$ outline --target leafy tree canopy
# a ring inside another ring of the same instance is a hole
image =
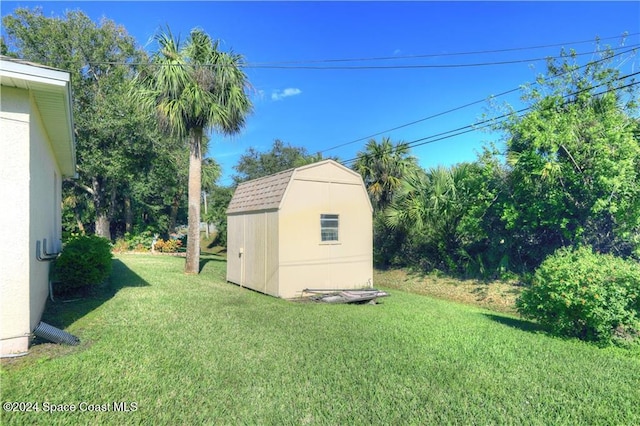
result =
[[[579,67],[574,63],[572,55],[566,55],[561,63],[549,61],[548,72],[552,79],[538,79],[540,88],[529,92],[524,98],[532,103],[531,112],[507,123],[503,128],[507,135],[507,152],[510,198],[503,215],[507,228],[528,234],[526,245],[544,248],[537,261],[561,246],[587,244],[602,252],[630,255],[636,248],[631,240],[640,230],[640,144],[637,136],[638,122],[632,118],[637,98],[634,85],[620,75],[618,70],[609,63],[610,52],[604,51],[602,60],[593,62],[585,67]]]
[[[252,147],[243,154],[234,169],[239,173],[233,176],[235,185],[245,181],[255,179],[322,160],[322,154],[309,154],[305,147],[295,147],[278,139],[274,140],[271,151],[261,152]]]

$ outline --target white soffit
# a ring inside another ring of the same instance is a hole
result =
[[[0,82],[3,87],[14,87],[30,91],[39,110],[46,130],[61,171],[64,176],[74,176],[76,163],[75,146],[71,100],[70,73],[40,65],[4,57],[0,57]]]

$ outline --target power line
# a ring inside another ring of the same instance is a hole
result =
[[[463,109],[467,107],[481,103],[486,102],[487,98],[483,98],[463,105],[410,122],[363,137],[328,148],[318,152],[322,153],[349,145],[393,131],[426,121],[453,112]],[[546,81],[550,80],[598,63],[604,61],[609,60],[615,57],[623,55],[634,51],[636,49],[632,49],[590,62],[584,65],[557,75],[543,79]],[[520,90],[520,86],[500,93],[496,95],[493,95],[489,98],[496,98]],[[536,81],[534,84],[538,84]]]
[[[413,148],[451,138],[503,123],[514,115],[521,118],[523,113],[531,110],[535,107],[531,106],[497,117],[482,121],[478,123],[464,126],[456,129],[417,139],[407,143],[402,144],[403,147]],[[633,82],[622,86],[609,89],[599,93],[594,94],[594,96],[599,96],[613,91],[617,91],[638,85],[640,82]],[[598,85],[590,87],[565,95],[564,98],[569,98],[577,95],[606,85],[606,82]],[[359,158],[368,156],[370,154],[363,154],[351,159],[342,161],[341,164],[355,163]],[[617,78],[616,82],[633,76],[640,75],[640,71]],[[567,105],[572,101],[568,100],[561,105]]]
[[[189,67],[194,65],[217,68],[231,66],[236,66],[247,69],[279,69],[302,70],[367,70],[382,69],[386,70],[393,69],[438,69],[461,68],[506,65],[555,59],[559,59],[565,56],[560,56],[553,56],[505,61],[453,64],[396,65],[368,65],[334,66],[294,65],[279,65],[277,64],[298,63],[294,61],[290,62],[258,63],[252,63],[248,62],[238,65],[227,65],[212,63],[202,63],[196,64],[188,63],[174,63],[134,62],[112,61],[91,61],[87,64],[94,65],[115,65],[165,67]],[[626,46],[622,46],[606,49],[613,51],[632,48],[638,48],[640,44],[633,44]],[[349,60],[336,60],[331,59],[327,60],[304,61],[300,63],[329,63]],[[445,56],[449,56],[444,54],[440,55],[432,54],[427,55],[417,55],[404,58],[411,58]],[[572,55],[579,56],[591,55],[598,52],[591,51],[587,52],[577,53],[573,52]],[[474,54],[473,52],[463,53],[449,54],[458,56]],[[519,49],[503,49],[496,52],[502,51],[517,50]],[[386,57],[377,58],[377,60],[390,59]],[[368,59],[357,59],[356,61],[365,61]],[[487,53],[493,52],[491,51],[484,51]]]
[[[280,69],[303,70],[367,70],[382,69],[386,70],[395,69],[438,69],[461,68],[506,65],[522,63],[544,61],[552,59],[560,59],[566,56],[552,56],[504,61],[455,64],[433,64],[411,65],[360,65],[338,66],[295,65],[259,65],[248,63],[243,66],[244,68],[261,69]],[[625,46],[608,49],[613,51],[621,49],[627,49],[631,47],[638,47],[640,44],[635,44],[630,46]],[[572,53],[572,56],[578,56],[593,55],[594,51],[579,53]]]
[[[602,38],[561,43],[523,47],[497,49],[493,50],[487,50],[464,52],[429,54],[405,55],[362,58],[338,59],[303,60],[293,61],[283,61],[256,63],[256,65],[280,65],[295,64],[318,63],[353,62],[391,60],[425,58],[442,57],[457,56],[474,55],[529,50],[580,44],[598,42],[605,40],[625,38],[640,35],[640,31],[636,33],[626,34]]]

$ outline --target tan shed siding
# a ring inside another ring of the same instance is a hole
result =
[[[227,218],[227,230],[228,234],[227,247],[227,281],[242,285],[242,261],[240,251],[244,244],[244,215],[229,215]]]
[[[361,178],[359,174],[349,169],[347,169],[332,161],[327,161],[320,164],[321,165],[315,164],[301,167],[295,170],[295,179],[300,180],[305,180],[329,182],[340,183],[349,183],[360,186]]]
[[[265,288],[266,242],[266,228],[265,219],[265,213],[245,214],[245,244],[243,256],[244,258],[244,265],[245,277],[243,285],[258,291],[264,292]]]
[[[336,167],[326,167],[325,170],[310,170],[299,179],[299,173],[295,173],[280,211],[281,236],[280,247],[280,296],[288,298],[298,296],[303,288],[359,288],[369,285],[372,278],[372,221],[369,201],[357,175],[354,179],[348,172]],[[339,214],[339,241],[322,243],[320,233],[320,217],[322,213]],[[311,180],[314,176],[317,181]]]
[[[360,175],[331,160],[321,162],[241,184],[236,191],[227,211],[228,217],[228,254],[227,279],[231,281],[271,295],[287,298],[298,296],[304,288],[361,288],[371,284],[372,274],[372,208]],[[339,216],[339,242],[321,242],[320,222],[321,214],[334,214]],[[239,254],[240,247],[244,253]]]
[[[266,255],[265,259],[266,261],[265,268],[266,274],[265,293],[276,296],[279,295],[278,285],[279,279],[279,249],[278,251],[279,239],[278,212],[276,211],[271,211],[266,214],[267,222]]]
[[[277,248],[278,240],[278,230],[277,211],[265,211],[267,212],[248,213],[240,215],[228,215],[228,230],[229,234],[228,245],[227,280],[258,291],[276,296],[278,291],[278,252]]]

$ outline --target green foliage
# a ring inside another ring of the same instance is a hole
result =
[[[544,261],[534,274],[531,287],[524,290],[517,302],[518,311],[528,318],[534,319],[557,335],[575,337],[585,340],[606,343],[613,341],[632,340],[640,337],[640,266],[637,262],[607,255],[593,253],[590,248],[580,248],[575,250],[561,249]]]
[[[80,10],[68,11],[62,16],[45,16],[40,8],[16,8],[13,13],[2,18],[7,47],[11,54],[26,60],[70,71],[73,96],[73,110],[79,178],[66,185],[65,197],[72,195],[77,199],[66,207],[73,210],[71,215],[65,214],[65,225],[70,226],[69,231],[83,232],[83,221],[95,220],[97,233],[110,238],[109,222],[117,210],[113,202],[129,183],[145,173],[150,158],[157,129],[153,122],[136,109],[137,101],[128,96],[131,80],[135,72],[133,64],[146,62],[146,54],[123,27],[106,18],[97,23]],[[84,207],[90,202],[92,209]]]
[[[165,32],[156,35],[158,49],[151,59],[155,67],[147,69],[138,76],[135,94],[139,99],[143,110],[156,112],[158,124],[170,134],[182,140],[186,138],[189,142],[188,207],[188,233],[190,242],[187,246],[185,273],[199,273],[200,240],[199,233],[201,220],[200,205],[202,186],[202,167],[203,135],[211,129],[228,135],[237,134],[244,126],[252,105],[247,93],[248,79],[243,69],[244,61],[243,56],[230,52],[219,51],[219,41],[212,38],[202,30],[197,28],[192,29],[186,43],[182,46],[167,27]]]
[[[396,152],[388,140],[378,144],[372,141],[358,161],[356,169],[362,174],[376,210],[383,210],[384,221],[377,217],[374,223],[374,258],[378,266],[398,265],[415,266],[427,271],[435,269],[457,275],[489,278],[531,273],[548,256],[561,247],[589,246],[599,252],[640,259],[640,121],[635,117],[637,90],[620,76],[608,50],[602,50],[600,59],[579,67],[572,55],[564,55],[560,61],[549,61],[546,78],[538,78],[536,89],[524,93],[523,100],[530,104],[530,112],[501,120],[498,129],[505,133],[506,151],[487,148],[475,162],[425,170],[415,168],[409,173],[400,173],[393,156]]]
[[[384,218],[388,231],[403,234],[403,259],[427,271],[436,269],[447,273],[488,277],[505,268],[504,240],[499,233],[486,228],[496,226],[496,211],[493,205],[499,192],[500,170],[495,163],[486,158],[473,163],[463,163],[447,168],[438,166],[427,171],[417,170],[404,176],[402,187],[397,190],[391,203],[384,211]]]
[[[357,154],[357,160],[352,168],[361,175],[368,192],[374,211],[382,210],[390,204],[396,191],[400,190],[404,178],[418,169],[416,158],[410,155],[410,150],[407,144],[400,142],[394,144],[390,138],[384,137],[379,143],[374,139],[369,140],[364,150]]]
[[[323,158],[321,154],[309,154],[305,147],[296,147],[277,139],[274,141],[270,151],[260,152],[251,147],[241,156],[237,164],[233,168],[239,173],[233,177],[235,185],[242,182],[255,179],[322,160]]]
[[[207,222],[215,225],[217,233],[213,244],[220,246],[226,246],[227,242],[227,223],[226,210],[233,195],[233,189],[229,187],[215,186],[211,190],[208,199],[208,213],[203,217]]]
[[[155,244],[154,247],[155,250],[165,253],[174,253],[179,251],[182,247],[182,241],[178,239],[169,239],[165,240],[161,239],[158,239]]]
[[[509,169],[507,184],[509,195],[502,217],[508,230],[514,234],[527,256],[523,261],[533,268],[558,247],[585,244],[601,252],[630,256],[638,247],[631,236],[640,232],[640,144],[636,135],[637,123],[632,117],[634,94],[622,89],[625,79],[618,79],[619,72],[606,60],[610,52],[604,51],[602,60],[591,63],[581,70],[571,56],[565,56],[561,63],[550,62],[548,68],[551,79],[537,81],[548,94],[541,97],[542,89],[526,94],[524,99],[532,102],[530,113],[507,122],[503,127],[507,134],[507,158]]]
[[[137,233],[125,233],[124,238],[117,239],[113,246],[112,251],[116,253],[130,251],[145,252],[150,250],[153,240],[153,233],[149,230]]]
[[[61,292],[66,293],[83,287],[100,284],[109,276],[112,266],[111,242],[104,238],[96,236],[78,236],[68,241],[64,246],[62,252],[52,265],[52,281],[56,282],[55,288]]]

